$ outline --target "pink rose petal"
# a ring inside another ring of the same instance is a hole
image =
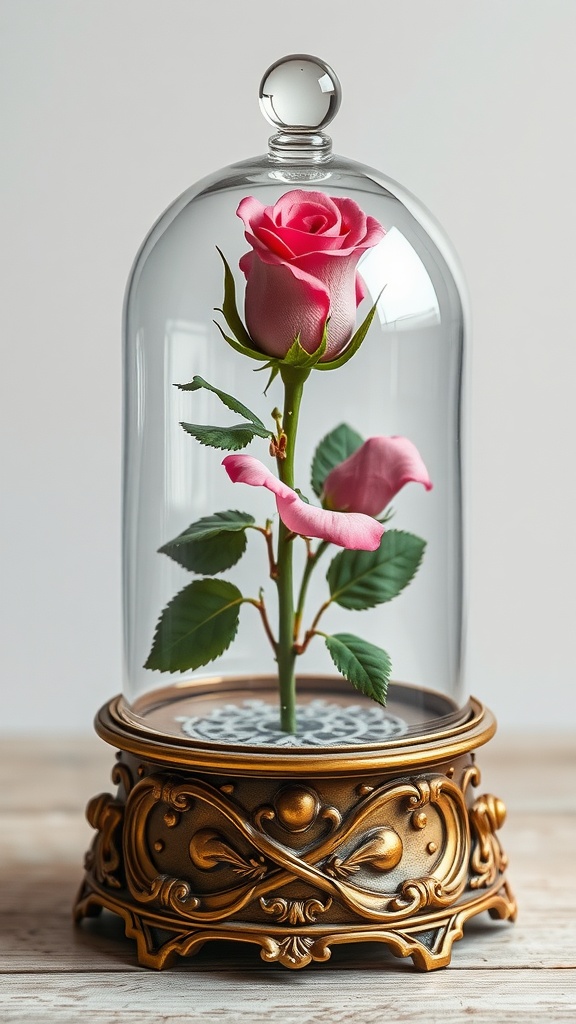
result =
[[[296,335],[300,334],[302,346],[309,352],[315,351],[322,339],[324,325],[328,316],[330,299],[328,291],[322,281],[298,267],[288,266],[284,263],[277,265],[262,262],[257,251],[242,257],[240,267],[247,275],[245,310],[247,327],[251,336],[260,344],[263,337],[267,339],[267,346],[261,345],[267,354],[281,358],[285,356]],[[247,259],[253,257],[247,267]]]
[[[246,455],[229,455],[222,462],[231,480],[254,486],[263,486],[274,493],[279,514],[286,527],[291,531],[302,536],[318,538],[348,549],[361,550],[377,550],[385,528],[373,518],[364,514],[331,511],[308,504],[302,500],[292,488],[282,482],[256,458]]]
[[[390,437],[371,437],[355,452],[331,471],[325,480],[322,498],[324,504],[333,509],[361,512],[371,516],[379,515],[389,504],[402,487],[409,482],[421,483],[428,491],[433,487],[424,463],[415,445],[408,438],[394,436]]]

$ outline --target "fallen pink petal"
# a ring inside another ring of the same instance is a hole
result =
[[[370,438],[355,452],[331,471],[325,480],[322,498],[324,506],[335,510],[364,513],[369,516],[377,516],[384,510],[403,487],[410,482],[420,483],[429,491],[433,486],[422,458],[415,445],[405,437],[395,436],[390,437],[378,436]]]
[[[301,536],[317,538],[352,550],[377,550],[385,527],[370,516],[359,512],[344,512],[328,510],[305,503],[292,488],[282,482],[260,460],[248,455],[228,455],[222,463],[231,480],[253,486],[262,486],[275,493],[278,512],[285,526],[292,532]]]

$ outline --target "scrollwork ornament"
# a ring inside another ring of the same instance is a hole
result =
[[[471,861],[471,870],[470,889],[478,889],[490,886],[494,883],[499,874],[503,873],[509,862],[494,832],[502,827],[506,818],[506,808],[501,800],[490,794],[485,794],[476,799],[470,810],[470,822],[473,838]]]
[[[316,898],[300,899],[288,899],[280,897],[274,897],[268,900],[261,896],[259,903],[263,911],[268,914],[275,917],[279,923],[287,923],[291,925],[297,925],[315,922],[318,916],[325,913],[331,908],[332,900],[329,896],[325,902]]]
[[[453,902],[453,895],[444,889],[441,882],[433,876],[404,881],[399,895],[391,901],[390,910],[412,913],[431,906],[446,906]]]
[[[292,934],[280,940],[270,939],[266,947],[261,950],[261,958],[267,962],[278,962],[284,966],[293,969],[301,968],[308,965],[315,958],[313,955],[314,939],[306,935]]]
[[[119,760],[113,767],[111,773],[111,779],[114,784],[123,789],[124,800],[133,788],[134,782],[133,776],[129,766]]]
[[[281,787],[274,797],[273,806],[267,805],[262,806],[255,811],[254,818],[255,823],[259,829],[264,829],[265,823],[275,821],[285,832],[293,834],[306,832],[312,827],[318,818],[327,823],[329,830],[335,830],[340,826],[342,819],[341,813],[336,807],[329,805],[323,805],[316,791],[309,786],[292,785]]]
[[[179,814],[187,813],[192,808],[192,800],[191,796],[182,785],[181,780],[173,778],[169,778],[162,786],[158,799],[162,801]]]
[[[89,823],[97,832],[90,849],[85,858],[85,866],[88,871],[92,871],[96,879],[104,885],[116,889],[122,887],[118,874],[121,863],[121,859],[118,844],[118,835],[123,817],[124,807],[122,803],[114,798],[108,793],[103,793],[91,799],[86,810],[86,816]]]
[[[190,885],[181,879],[168,877],[161,877],[155,880],[151,894],[151,899],[156,900],[165,908],[173,910],[177,912],[183,908],[191,911],[200,905],[199,899],[192,894]]]
[[[212,829],[203,829],[195,833],[190,843],[189,851],[192,862],[200,870],[207,871],[223,865],[228,865],[238,877],[254,880],[259,880],[267,874],[267,867],[264,857],[257,855],[252,856],[247,859],[240,854],[228,843],[224,839],[221,834]]]

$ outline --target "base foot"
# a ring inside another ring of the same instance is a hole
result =
[[[245,925],[182,929],[168,926],[172,923],[165,918],[144,913],[101,892],[83,887],[75,908],[76,921],[97,916],[104,907],[124,919],[126,937],[136,940],[138,962],[142,966],[159,970],[172,966],[178,957],[194,956],[208,942],[213,940],[251,943],[260,946],[261,959],[269,963],[277,962],[290,969],[303,968],[313,961],[324,962],[330,959],[333,946],[363,942],[381,942],[397,957],[410,957],[418,970],[429,971],[447,966],[450,962],[453,943],[463,937],[465,924],[470,918],[487,910],[493,918],[514,921],[516,916],[516,904],[508,886],[504,884],[500,890],[487,893],[481,898],[451,914],[429,915],[426,921],[410,920],[395,928],[386,929],[370,926],[355,929],[335,928],[323,931],[317,927],[289,932],[271,928],[265,933]]]

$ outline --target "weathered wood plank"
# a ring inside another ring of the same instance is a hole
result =
[[[544,813],[576,813],[576,732],[573,727],[569,732],[553,735],[512,735],[498,732],[489,743],[477,751],[477,761],[482,773],[480,792],[492,792],[503,799],[510,813],[517,811],[537,811]]]
[[[0,742],[0,773],[11,783],[0,790],[0,811],[13,811],[25,814],[35,810],[70,811],[83,811],[87,800],[98,792],[113,789],[110,779],[115,753],[113,748],[99,739],[94,733],[84,736],[66,737],[1,737]]]
[[[438,972],[430,975],[405,975],[399,990],[397,974],[371,975],[369,986],[364,971],[340,972],[337,977],[324,971],[309,973],[259,973],[248,978],[242,975],[148,974],[116,976],[79,974],[62,978],[4,977],[0,994],[0,1019],[13,1024],[53,1020],[61,1024],[78,1024],[79,1019],[94,1024],[134,1021],[143,1024],[158,1022],[210,1021],[219,1022],[245,1020],[251,1024],[267,1024],[273,1017],[284,1024],[376,1024],[388,1019],[400,1024],[425,1020],[429,1024],[458,1024],[470,1017],[478,1024],[512,1024],[541,1021],[573,1021],[576,1009],[576,989],[570,972],[510,970],[499,975],[497,993],[491,971]]]

